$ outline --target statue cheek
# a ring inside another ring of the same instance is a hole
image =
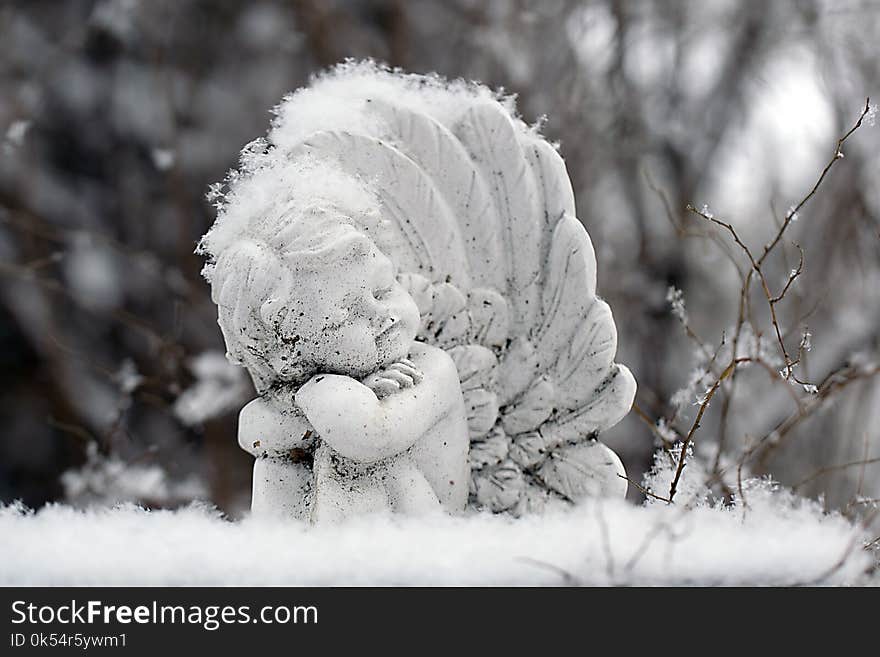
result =
[[[359,354],[363,354],[363,358],[367,360],[374,360],[376,356],[376,346],[373,329],[365,319],[364,321],[349,325],[347,331],[346,339],[351,348]]]
[[[407,334],[411,334],[411,339],[414,339],[419,327],[421,320],[420,312],[413,298],[407,294],[403,296],[396,310],[399,314],[400,319],[405,326]]]
[[[376,345],[366,321],[354,321],[334,329],[324,331],[321,335],[316,336],[318,351],[322,353],[324,363],[331,366],[335,369],[345,370],[349,369],[354,372],[366,374],[375,368],[377,357]]]

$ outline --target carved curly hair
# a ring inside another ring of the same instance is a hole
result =
[[[199,252],[209,256],[203,274],[212,286],[212,299],[218,308],[218,320],[227,348],[227,357],[248,370],[259,395],[281,382],[304,383],[316,370],[307,357],[280,362],[277,357],[286,339],[279,330],[291,309],[286,301],[296,296],[300,277],[316,273],[364,241],[366,236],[382,228],[378,202],[363,183],[334,169],[309,164],[299,167],[289,163],[282,171],[260,170],[245,181],[239,181],[233,194],[229,195],[216,224],[199,245]]]

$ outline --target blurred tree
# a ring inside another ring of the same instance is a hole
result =
[[[249,393],[234,374],[197,366],[198,356],[223,350],[194,244],[213,219],[203,193],[235,162],[240,146],[266,131],[267,109],[317,71],[348,57],[370,57],[414,71],[475,79],[515,93],[526,121],[544,120],[544,133],[559,141],[575,187],[579,217],[591,232],[599,262],[599,291],[613,306],[619,327],[620,361],[629,364],[639,381],[638,409],[608,437],[638,481],[662,436],[685,432],[697,409],[669,401],[701,375],[693,371],[702,350],[680,327],[666,300],[669,286],[683,290],[692,335],[714,350],[738,320],[743,265],[729,235],[684,208],[708,204],[758,252],[815,181],[839,136],[853,123],[866,95],[879,96],[876,45],[880,39],[880,5],[872,1],[784,0],[775,3],[685,0],[666,1],[384,0],[244,2],[101,0],[8,0],[0,5],[0,329],[2,436],[0,440],[0,500],[19,498],[34,506],[63,495],[59,473],[86,462],[86,445],[94,441],[106,462],[157,465],[173,481],[202,480],[212,500],[234,513],[247,501],[249,464],[235,444],[235,405]],[[846,143],[845,155],[764,266],[774,285],[784,282],[804,249],[804,269],[778,309],[787,346],[795,351],[807,326],[815,346],[799,366],[799,374],[816,383],[854,363],[867,373],[879,359],[880,209],[878,132],[865,130]],[[879,454],[880,387],[868,373],[804,413],[811,393],[756,371],[745,371],[722,384],[694,440],[695,457],[714,467],[741,459],[750,439],[766,435],[795,416],[790,434],[748,467],[768,471],[786,483],[845,507],[854,495],[879,498],[880,464],[863,462]],[[210,414],[182,413],[184,390],[233,390]],[[770,327],[760,289],[752,288],[755,326]],[[189,487],[146,502],[159,505],[183,502]],[[862,461],[813,476],[819,468]]]

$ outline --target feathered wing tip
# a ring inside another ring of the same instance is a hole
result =
[[[626,482],[619,458],[596,438],[628,413],[635,394],[635,381],[628,369],[615,363],[617,331],[608,305],[596,296],[596,259],[588,233],[576,217],[573,191],[564,163],[556,149],[518,120],[509,107],[482,87],[458,87],[445,92],[432,77],[422,98],[415,77],[382,72],[381,85],[366,85],[360,69],[347,86],[344,72],[325,84],[334,112],[319,116],[304,98],[293,98],[280,108],[270,139],[293,162],[299,157],[334,161],[342,170],[372,186],[392,227],[391,237],[379,245],[396,263],[423,316],[420,338],[448,350],[458,366],[469,417],[473,504],[497,510],[524,513],[595,495],[625,495]]]

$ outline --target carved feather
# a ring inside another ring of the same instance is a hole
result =
[[[499,235],[503,260],[508,271],[506,293],[518,333],[527,331],[539,312],[538,293],[538,280],[541,272],[540,249],[538,242],[540,209],[532,169],[518,140],[516,130],[510,117],[496,102],[481,102],[469,109],[453,129],[454,134],[462,141],[477,168],[487,182],[490,194],[501,221]]]
[[[509,334],[510,323],[508,305],[504,298],[496,291],[488,288],[475,288],[468,294],[468,309],[471,320],[471,332],[468,340],[489,347],[501,348],[506,345]]]
[[[568,446],[551,454],[539,471],[539,476],[550,488],[570,501],[577,501],[590,497],[622,497],[626,495],[627,483],[623,466],[618,456],[605,445],[597,441],[592,441],[576,445]]]
[[[550,241],[557,223],[565,216],[575,217],[575,205],[573,189],[563,160],[557,151],[543,139],[530,135],[523,140],[523,148],[534,175],[542,217],[540,232],[540,262],[546,262]]]
[[[586,403],[574,410],[564,412],[542,425],[541,432],[548,440],[548,444],[555,445],[580,441],[589,436],[593,436],[619,422],[629,412],[635,395],[636,383],[630,371],[623,365],[615,364],[610,373],[595,389]]]
[[[515,403],[507,407],[502,415],[502,425],[507,434],[512,436],[534,430],[540,427],[542,423],[550,417],[554,409],[555,395],[555,388],[552,382],[545,377],[539,377]]]
[[[587,403],[602,379],[610,373],[617,346],[617,335],[610,308],[604,301],[595,298],[584,316],[579,317],[568,337],[556,350],[557,359],[551,369],[552,375],[557,384],[558,390],[556,399],[559,407],[566,409],[576,409]]]
[[[582,224],[570,215],[566,215],[556,224],[547,260],[541,301],[542,321],[537,330],[535,337],[538,342],[563,339],[567,329],[572,329],[572,318],[583,317],[595,297],[596,279],[596,261],[591,241]],[[559,342],[553,341],[547,350],[552,352],[558,350]]]
[[[541,355],[529,339],[518,337],[511,341],[500,362],[498,376],[498,389],[499,397],[504,405],[512,402],[523,394],[530,386],[538,375],[543,371]]]
[[[503,291],[508,277],[508,264],[503,256],[499,239],[501,224],[485,179],[469,156],[461,142],[444,126],[429,116],[380,99],[370,101],[369,107],[384,119],[389,130],[388,138],[426,172],[455,215],[460,230],[474,285],[485,285]]]
[[[402,271],[420,271],[433,281],[450,280],[468,289],[470,285],[469,268],[464,252],[462,239],[455,216],[426,173],[409,158],[391,145],[373,137],[341,131],[327,131],[314,134],[293,149],[290,154],[291,160],[302,155],[313,157],[330,157],[336,160],[341,168],[372,183],[378,193],[386,215],[402,239],[380,245],[394,258]]]
[[[339,104],[330,118],[304,114],[303,124],[335,129],[306,136],[290,154],[332,159],[375,189],[394,237],[378,246],[398,264],[401,283],[411,292],[423,317],[419,339],[445,348],[458,366],[471,440],[472,504],[517,514],[593,495],[624,495],[626,487],[619,459],[594,437],[619,421],[631,409],[636,383],[626,367],[614,364],[618,336],[608,304],[596,297],[596,259],[588,233],[576,217],[575,199],[564,161],[554,147],[515,118],[512,107],[481,93],[445,92],[429,82],[433,102],[446,103],[444,112],[427,108],[412,77],[386,77],[387,87],[367,88],[355,76],[349,90],[334,97]],[[287,123],[298,121],[296,110],[278,114]],[[344,73],[334,84],[345,86]]]

